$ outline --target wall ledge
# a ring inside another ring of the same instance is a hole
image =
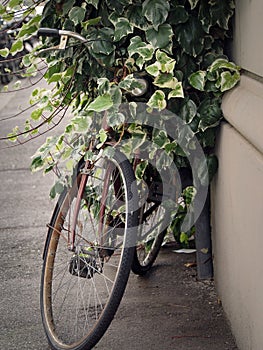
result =
[[[241,80],[238,86],[224,95],[222,106],[223,112],[225,119],[257,149],[263,154],[263,84],[260,82],[246,75],[242,75]]]

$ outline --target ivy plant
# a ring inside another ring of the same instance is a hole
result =
[[[23,131],[15,129],[8,137],[14,141],[22,135],[26,137],[41,131],[44,125],[52,125],[58,109],[70,107],[72,111],[72,117],[63,134],[59,136],[48,137],[45,144],[41,146],[32,161],[32,170],[43,169],[45,173],[53,170],[60,174],[57,169],[58,162],[63,162],[65,171],[70,173],[81,156],[91,156],[85,147],[92,132],[87,133],[97,121],[98,114],[105,113],[108,124],[115,130],[117,140],[128,136],[130,141],[126,145],[126,152],[133,151],[140,146],[138,135],[140,140],[152,139],[157,144],[156,155],[160,147],[173,157],[178,168],[189,168],[187,156],[167,134],[164,120],[162,127],[162,141],[160,145],[160,135],[152,134],[149,128],[134,124],[129,126],[123,131],[124,116],[119,109],[122,104],[127,103],[131,110],[136,108],[136,103],[141,102],[146,103],[148,113],[169,110],[181,118],[191,129],[206,154],[210,180],[217,169],[217,161],[213,153],[216,131],[223,117],[221,107],[222,95],[237,84],[240,78],[240,68],[230,61],[226,53],[226,43],[231,37],[231,25],[234,12],[234,0],[46,0],[42,16],[34,15],[36,0],[11,0],[5,5],[0,5],[0,17],[10,20],[15,12],[26,5],[25,16],[31,15],[30,19],[23,25],[11,49],[2,49],[0,55],[5,57],[9,54],[15,55],[18,50],[22,50],[24,40],[35,34],[39,26],[74,31],[79,33],[87,39],[84,45],[71,38],[65,50],[46,52],[41,55],[48,66],[44,76],[47,82],[52,85],[52,89],[48,90],[37,88],[32,92],[31,103],[36,107],[27,120]],[[58,38],[43,38],[34,52],[24,57],[23,63],[27,68],[25,77],[36,73],[39,62],[36,52],[58,44]],[[107,131],[101,130],[95,134],[99,141],[99,148],[107,139]],[[62,189],[63,176],[50,192],[53,196]],[[144,90],[140,78],[147,83],[144,93],[140,94]],[[154,147],[148,151],[154,155]],[[51,116],[42,118],[48,112]],[[135,97],[133,91],[139,92]]]

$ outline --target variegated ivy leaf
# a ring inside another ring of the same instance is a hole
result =
[[[174,69],[176,61],[172,58],[170,57],[164,52],[160,50],[157,50],[156,53],[156,58],[157,60],[160,64],[160,68],[161,72],[166,73],[172,73]]]
[[[124,37],[126,37],[129,33],[133,33],[133,28],[130,23],[128,19],[124,17],[116,17],[118,16],[114,13],[112,13],[112,14],[109,18],[114,25],[115,29],[114,38],[115,41],[118,41]]]
[[[11,52],[12,56],[15,56],[17,53],[22,51],[24,47],[23,41],[20,39],[16,40],[12,45],[11,49],[10,50],[10,54]]]
[[[228,71],[224,71],[226,72],[222,72],[220,78],[220,91],[223,92],[224,92],[231,89],[238,83],[240,79],[240,75],[239,72],[235,72],[232,74]]]
[[[173,34],[174,36],[173,30],[170,24],[165,23],[159,26],[158,31],[154,28],[149,28],[146,32],[146,37],[147,39],[155,49],[165,49],[169,51],[170,53],[171,49],[172,40]]]
[[[84,8],[77,6],[76,6],[72,8],[69,13],[69,19],[76,25],[84,21],[85,15],[86,12]]]
[[[137,88],[141,88],[141,84],[138,81],[133,75],[134,74],[129,74],[119,83],[119,87],[127,91],[131,91]]]
[[[150,23],[152,23],[155,30],[158,30],[159,25],[163,24],[166,20],[168,16],[170,8],[170,5],[168,1],[158,0],[146,0],[143,2],[142,9],[142,14],[147,18]]]
[[[116,126],[120,126],[121,125],[125,122],[125,118],[124,114],[121,113],[114,110],[111,112],[111,114],[109,110],[109,113],[107,117],[107,121],[108,125],[112,127]]]
[[[98,92],[101,96],[102,95],[109,92],[110,88],[110,81],[106,78],[100,78],[97,80],[98,86]]]
[[[147,104],[150,107],[155,109],[162,110],[166,108],[167,103],[166,101],[164,92],[160,90],[156,90],[154,94],[152,95]]]
[[[161,88],[164,88],[175,89],[178,82],[178,80],[170,73],[160,73],[155,79],[153,83],[155,85]]]
[[[195,116],[196,116],[197,112],[197,107],[194,101],[190,99],[183,105],[183,106],[180,111],[180,116],[187,124],[191,123]]]
[[[1,56],[5,58],[9,55],[9,49],[7,48],[3,48],[5,49],[1,49],[0,52],[0,56]]]
[[[184,98],[184,93],[182,85],[182,82],[177,82],[177,83],[174,88],[168,95],[168,99],[175,98]]]
[[[151,60],[153,56],[154,50],[153,46],[142,41],[140,37],[137,36],[133,38],[132,37],[130,46],[128,48],[129,55],[132,56],[136,54],[140,56],[136,59],[136,62],[137,66],[141,69],[145,63],[147,61]]]
[[[36,15],[26,23],[24,23],[18,33],[17,38],[20,38],[29,37],[37,31],[39,23],[42,17],[41,15]]]
[[[228,29],[228,26],[229,20],[232,16],[234,12],[235,5],[234,0],[222,1],[214,0],[210,0],[209,2],[211,6],[209,11],[211,16],[211,19],[214,24],[217,23],[221,28]]]
[[[90,111],[100,112],[105,111],[109,109],[113,106],[113,102],[110,94],[106,94],[99,96],[92,102],[90,104],[87,109]]]
[[[150,65],[145,68],[148,73],[153,76],[156,77],[158,76],[161,69],[161,65],[160,62],[156,62]]]
[[[208,72],[213,73],[221,69],[227,69],[231,71],[235,71],[236,72],[240,70],[240,66],[239,68],[235,63],[231,62],[224,58],[218,58],[212,63],[208,69]]]
[[[128,7],[126,15],[127,18],[129,18],[129,22],[134,26],[140,29],[145,30],[149,25],[149,24],[146,18],[143,16],[142,11],[142,5],[138,3],[137,3]]]
[[[77,116],[72,119],[72,125],[73,125],[75,130],[80,133],[86,133],[88,130],[92,122],[92,121],[91,117],[87,116]]]
[[[131,39],[131,42],[128,48],[129,55],[132,56],[135,54],[138,54],[143,59],[146,61],[147,61],[151,60],[153,56],[154,50],[153,46],[142,41],[140,37],[138,36],[136,36]]]
[[[193,16],[189,16],[189,18],[187,22],[179,25],[178,34],[176,39],[177,39],[183,51],[192,56],[195,57],[201,53],[204,47],[204,31],[202,27],[201,23],[198,18],[192,15]]]
[[[156,53],[156,62],[146,67],[146,71],[151,75],[155,77],[157,77],[161,71],[161,73],[171,73],[174,71],[175,63],[176,63],[175,59],[174,59],[170,57],[164,52],[160,50],[157,50]]]
[[[204,91],[205,84],[206,80],[206,72],[200,70],[190,75],[190,77],[188,79],[190,84],[196,89],[200,91]]]

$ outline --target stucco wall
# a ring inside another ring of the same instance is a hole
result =
[[[262,23],[263,13],[263,0],[236,0],[235,25],[233,53],[234,59],[246,70],[263,77],[263,48],[262,41],[263,27]]]
[[[220,131],[216,151],[219,158],[219,171],[212,185],[212,231],[215,277],[218,292],[230,322],[240,350],[263,350],[263,223],[263,79],[263,47],[262,43],[263,25],[263,0],[237,0],[236,19],[233,52],[233,58],[245,71],[238,87],[225,95],[223,102],[223,110],[226,120]]]

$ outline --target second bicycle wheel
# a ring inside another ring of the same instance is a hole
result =
[[[132,266],[132,270],[135,274],[142,275],[146,274],[150,270],[156,259],[163,243],[168,227],[171,221],[171,215],[172,211],[171,204],[175,207],[176,199],[176,179],[174,175],[175,174],[168,176],[168,182],[163,179],[157,169],[149,165],[146,169],[144,178],[141,182],[139,186],[141,197],[140,203],[138,237]]]
[[[44,328],[50,344],[53,349],[87,350],[92,348],[102,337],[113,318],[123,295],[127,282],[134,253],[134,248],[138,223],[136,212],[138,206],[134,173],[128,160],[120,153],[115,150],[115,155],[110,159],[102,157],[88,169],[79,171],[73,188],[63,193],[60,198],[51,221],[45,249],[41,285],[41,309]],[[80,181],[86,175],[85,185],[81,195],[80,205],[77,204],[77,193],[81,192]],[[69,250],[68,238],[72,235],[72,231],[76,231],[74,246]]]

